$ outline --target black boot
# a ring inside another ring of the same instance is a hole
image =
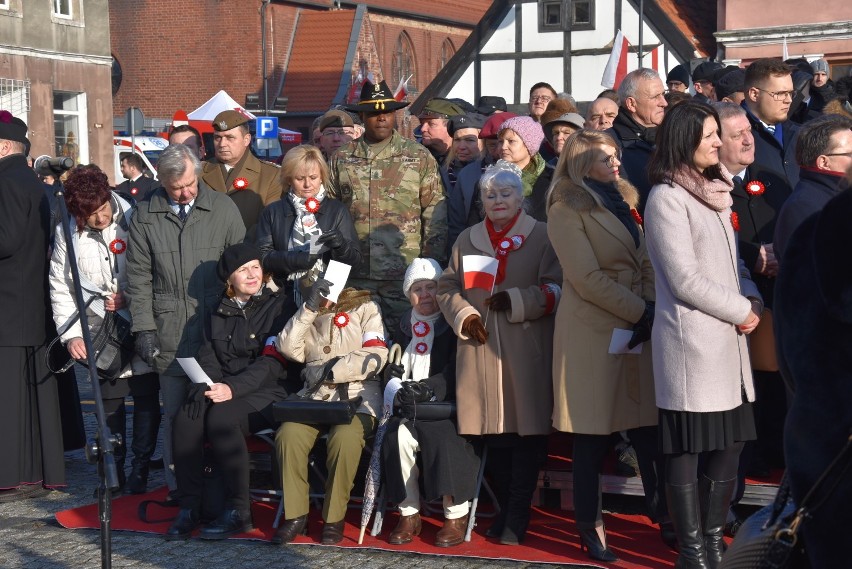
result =
[[[685,485],[666,485],[666,493],[669,511],[676,535],[679,547],[679,554],[674,569],[709,569],[701,525],[701,516],[698,497],[697,482]]]
[[[580,540],[581,550],[587,551],[590,558],[596,560],[610,563],[618,561],[617,556],[606,546],[601,543],[599,535],[596,528],[578,528]]]
[[[202,529],[199,536],[203,539],[214,540],[225,539],[234,535],[247,532],[253,529],[252,517],[250,512],[241,512],[235,509],[227,509],[215,520]]]
[[[161,417],[159,412],[134,411],[133,424],[133,438],[131,446],[133,453],[133,458],[131,462],[131,472],[128,478],[125,490],[126,494],[142,494],[146,492],[150,461],[156,447]]]
[[[724,481],[715,481],[701,474],[698,485],[704,541],[709,569],[718,569],[726,548],[723,536],[731,499],[737,483],[737,478]]]
[[[200,523],[198,510],[191,508],[181,508],[177,516],[163,537],[166,540],[185,540],[190,538],[192,532]]]

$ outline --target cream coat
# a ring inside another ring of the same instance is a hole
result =
[[[316,312],[307,309],[304,304],[290,320],[276,339],[276,347],[286,358],[309,365],[320,365],[335,357],[341,357],[332,367],[334,383],[347,383],[348,398],[363,397],[363,401],[357,412],[377,417],[381,416],[382,396],[378,373],[384,366],[387,360],[388,352],[380,310],[377,304],[370,300],[369,292],[346,289],[341,293],[338,304],[333,310]],[[333,401],[339,400],[336,385],[323,384],[312,398]],[[339,328],[332,322],[338,312],[344,312],[349,318],[348,324]],[[325,346],[331,348],[327,354],[324,350]]]
[[[563,294],[556,317],[553,366],[554,394],[553,427],[559,431],[601,435],[638,427],[656,425],[658,415],[655,401],[650,342],[643,343],[641,354],[608,354],[614,328],[630,330],[643,314],[646,300],[654,301],[654,274],[641,230],[639,248],[623,223],[603,205],[599,196],[593,191],[576,185],[566,177],[553,188],[548,218],[548,234],[563,268]],[[618,188],[630,207],[635,208],[638,202],[638,191],[626,181],[620,181]]]
[[[546,224],[522,213],[506,236],[523,235],[524,241],[520,249],[509,252],[504,281],[493,292],[508,291],[512,304],[510,312],[487,311],[483,301],[493,293],[479,288],[465,290],[463,282],[463,255],[495,256],[484,221],[463,231],[453,247],[449,265],[439,280],[438,301],[444,316],[459,338],[457,357],[457,383],[458,431],[464,435],[515,433],[522,435],[542,435],[551,433],[552,395],[551,367],[554,304],[548,313],[548,298],[540,286],[550,283],[556,291],[554,300],[558,305],[558,284],[562,279],[558,261],[547,237]],[[481,316],[489,333],[488,342],[482,345],[462,334],[461,327],[464,320],[473,313]]]
[[[745,320],[751,309],[750,297],[759,299],[760,295],[739,257],[736,238],[732,225],[730,207],[718,212],[705,205],[681,186],[657,185],[652,188],[645,210],[645,222],[648,250],[656,275],[656,313],[652,336],[654,347],[653,361],[657,407],[674,411],[713,412],[734,409],[742,403],[741,390],[745,390],[749,402],[755,399],[746,338],[735,327]]]

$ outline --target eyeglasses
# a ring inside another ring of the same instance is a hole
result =
[[[549,96],[532,96],[531,98],[530,96],[530,101],[535,102],[542,102],[547,103],[553,100],[553,98]]]
[[[774,92],[755,87],[759,91],[769,94],[774,100],[780,102],[784,101],[788,97],[792,100],[794,97],[796,92],[791,90],[792,91],[784,91]]]
[[[850,152],[836,153],[829,153],[823,154],[826,156],[843,156],[848,158],[852,158],[852,151],[848,151]]]
[[[606,166],[610,168],[614,167],[617,160],[620,161],[620,156],[617,154],[612,154],[614,155],[609,155],[604,159],[600,161],[606,165]]]
[[[351,136],[354,134],[342,129],[337,130],[333,129],[327,129],[322,132],[322,136],[334,137],[335,136]]]

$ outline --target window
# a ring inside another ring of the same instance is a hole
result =
[[[416,68],[413,45],[409,37],[405,32],[401,32],[397,39],[392,64],[392,68],[391,77],[394,85],[388,85],[392,90],[402,80],[410,78],[408,82],[408,89],[410,93],[416,90],[416,83],[418,78],[416,74]]]
[[[438,72],[445,67],[456,51],[454,46],[449,38],[448,38],[443,41],[441,48],[440,57],[438,64]]]
[[[30,110],[30,80],[19,80],[0,77],[0,109],[5,109],[15,116],[22,119],[26,123],[28,123],[27,117]]]
[[[89,162],[87,127],[86,99],[84,94],[71,93],[55,91],[53,98],[55,152],[56,156],[66,156],[72,158],[75,164],[85,164]]]
[[[65,18],[70,19],[73,17],[72,10],[72,0],[53,0],[54,5],[53,10],[54,15],[61,18]]]
[[[10,8],[9,4],[9,0],[0,0],[0,9],[4,10],[8,10]]]
[[[539,32],[566,31],[592,30],[595,28],[594,21],[594,0],[539,0]]]

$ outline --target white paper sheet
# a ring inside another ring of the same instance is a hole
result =
[[[402,381],[400,378],[392,377],[385,387],[384,394],[383,410],[387,411],[392,408],[395,396],[397,392],[402,386]]]
[[[330,289],[330,293],[326,299],[336,303],[340,293],[345,287],[349,275],[352,267],[350,265],[331,260],[328,265],[324,274],[324,278],[332,283]]]
[[[641,343],[631,350],[628,349],[628,344],[633,334],[632,330],[616,329],[613,332],[609,349],[609,354],[641,354],[643,344]]]
[[[195,358],[175,358],[193,383],[205,383],[212,387],[214,383],[203,370]]]

